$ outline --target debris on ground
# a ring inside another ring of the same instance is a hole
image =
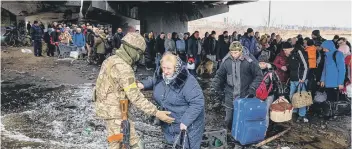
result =
[[[288,128],[282,132],[279,133],[269,138],[268,138],[261,142],[255,145],[256,147],[260,147],[266,144],[267,143],[268,143],[274,140],[288,132],[291,128],[290,126],[289,128]]]

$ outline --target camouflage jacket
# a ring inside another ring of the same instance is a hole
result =
[[[93,95],[93,99],[95,102],[95,108],[97,116],[103,119],[120,119],[121,117],[120,105],[119,100],[124,99],[128,99],[132,105],[136,107],[144,112],[149,115],[155,115],[157,111],[157,107],[147,100],[137,87],[134,73],[130,65],[116,55],[114,55],[105,60],[101,68],[99,75],[97,79],[95,90]]]

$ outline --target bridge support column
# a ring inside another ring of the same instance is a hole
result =
[[[157,35],[161,33],[161,32],[170,33],[175,32],[179,33],[183,33],[188,31],[188,22],[186,21],[181,21],[180,12],[177,12],[177,9],[170,7],[172,6],[165,5],[162,7],[151,7],[150,5],[147,5],[139,7],[139,11],[140,25],[141,33],[151,32],[152,31]]]

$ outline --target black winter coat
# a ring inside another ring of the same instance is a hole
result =
[[[55,43],[56,42],[60,42],[59,37],[61,33],[59,32],[54,31],[52,32],[51,33],[50,38],[51,44]]]
[[[44,34],[44,38],[43,38],[45,43],[50,44],[50,36],[48,32],[45,32]]]
[[[229,50],[230,42],[226,43],[225,40],[225,39],[224,35],[220,35],[218,41],[217,45],[216,54],[217,60],[221,60],[222,59],[228,54]]]
[[[145,61],[148,62],[152,62],[154,59],[153,54],[154,56],[155,41],[156,40],[152,39],[145,38],[146,44],[147,45],[145,53]]]
[[[156,52],[161,54],[162,55],[163,55],[165,51],[165,47],[164,44],[165,40],[160,38],[160,35],[156,38],[155,49]]]
[[[118,34],[120,33],[115,33],[114,37],[113,38],[113,44],[114,48],[119,49],[122,43],[122,39],[124,35],[122,33]]]
[[[290,72],[290,80],[293,81],[305,80],[307,79],[308,69],[308,60],[307,62],[308,57],[306,53],[303,48],[304,47],[295,47],[291,54],[288,58],[288,69]]]
[[[207,54],[205,55],[216,55],[216,39],[210,36],[204,40],[204,45],[203,45],[205,53]]]
[[[93,47],[94,45],[94,40],[95,34],[92,30],[88,29],[85,37],[86,38],[86,42],[89,46],[90,44],[90,47]]]
[[[316,80],[320,82],[322,74],[324,68],[325,58],[325,54],[322,50],[317,52],[317,57],[321,58],[320,59],[320,60],[317,67],[315,74],[316,78]]]

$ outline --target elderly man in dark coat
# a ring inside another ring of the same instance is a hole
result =
[[[244,46],[243,47],[239,41],[235,41],[231,43],[229,50],[230,51],[223,59],[221,64],[212,83],[212,85],[216,92],[224,91],[225,97],[225,112],[226,110],[225,123],[230,131],[232,127],[233,115],[233,102],[236,98],[253,97],[256,95],[256,90],[263,78],[262,70],[259,68],[258,61],[254,57]]]

